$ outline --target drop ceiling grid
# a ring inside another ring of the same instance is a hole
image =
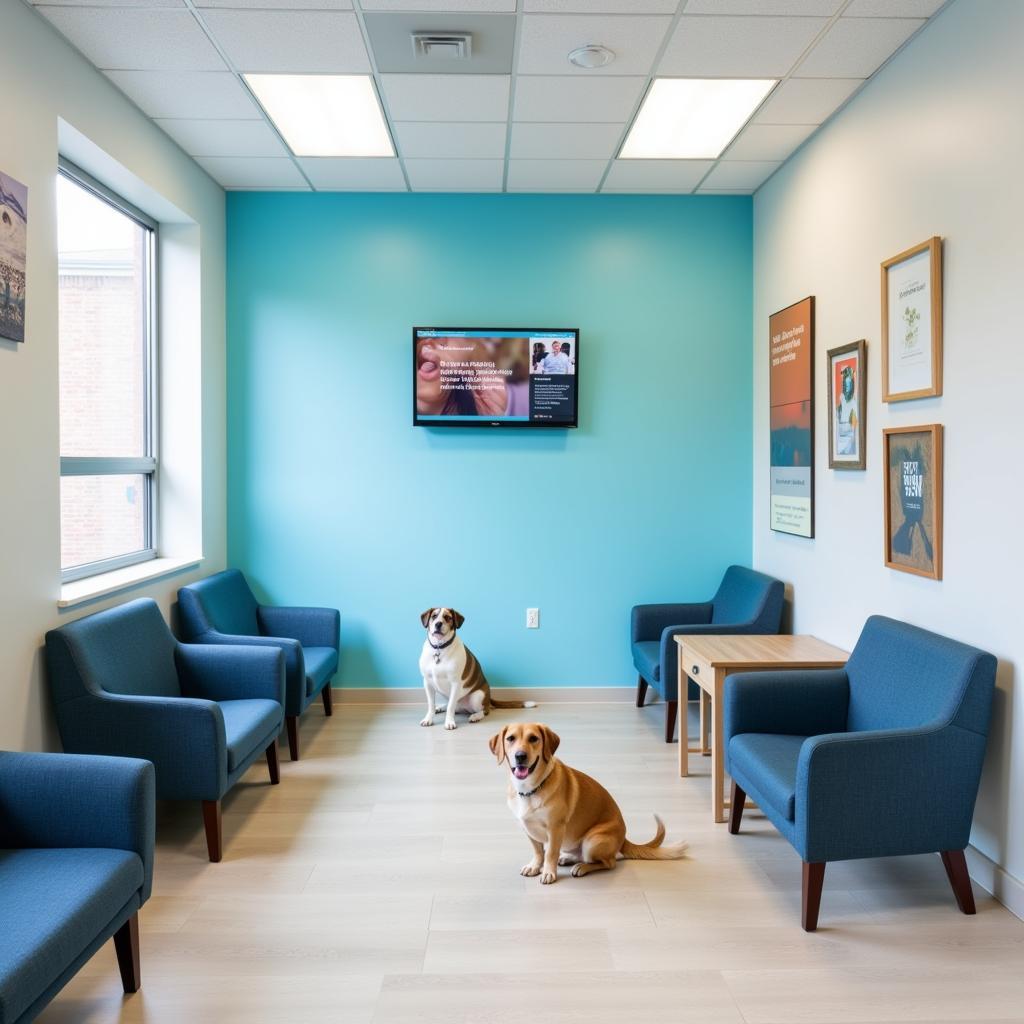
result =
[[[753,192],[950,0],[646,0],[26,0],[227,188],[258,188],[264,170],[266,187],[307,190],[476,191]],[[394,160],[296,158],[255,99],[242,74],[247,71],[371,74],[396,152]],[[653,79],[667,77],[774,77],[778,83],[720,156],[714,161],[620,161],[616,158]],[[447,117],[435,117],[426,76],[380,72],[363,13],[450,14],[454,31],[461,13],[515,20],[511,69],[488,101],[479,76],[431,73],[437,97],[448,96]],[[617,51],[619,60],[593,73],[562,65],[562,52],[587,43],[602,43]],[[169,33],[166,46],[153,46],[162,33]],[[438,152],[448,138],[456,148]],[[282,27],[299,26],[287,39]],[[473,120],[456,117],[468,107]],[[197,102],[209,93],[212,106]]]

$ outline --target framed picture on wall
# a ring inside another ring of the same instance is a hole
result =
[[[810,296],[769,316],[770,512],[770,526],[773,531],[809,538],[814,537],[814,464],[814,404],[813,400],[814,332],[814,297]]]
[[[883,451],[886,469],[885,486],[885,565],[891,568],[937,580],[942,578],[943,427],[936,425],[888,428],[883,431]]]
[[[27,187],[4,173],[0,172],[0,338],[20,343],[25,341],[25,305],[27,216]]]
[[[942,395],[942,239],[936,236],[881,263],[881,317],[883,402],[892,402]]]
[[[860,340],[828,351],[829,441],[829,468],[836,469],[864,470],[866,466],[865,456],[866,438],[866,341]]]

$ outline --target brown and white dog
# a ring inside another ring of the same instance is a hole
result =
[[[425,610],[419,618],[427,633],[419,663],[427,699],[427,713],[420,726],[433,726],[435,714],[445,712],[445,729],[456,730],[455,714],[458,710],[468,712],[470,722],[478,722],[494,708],[529,708],[537,706],[535,702],[503,701],[494,698],[477,659],[456,634],[466,620],[459,612],[451,608],[438,607]],[[436,696],[447,702],[437,707]]]
[[[541,875],[542,885],[557,881],[557,865],[573,865],[572,876],[581,877],[596,871],[614,869],[617,858],[647,860],[682,859],[687,848],[686,842],[662,847],[666,829],[656,814],[657,835],[646,844],[634,844],[626,838],[626,827],[621,812],[611,795],[594,779],[554,758],[561,739],[548,726],[537,723],[508,725],[490,739],[490,748],[500,764],[507,761],[511,775],[507,803],[524,828],[535,852],[532,859],[520,871],[526,877]]]

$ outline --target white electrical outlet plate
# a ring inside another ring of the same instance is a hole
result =
[[[526,627],[534,629],[539,628],[539,609],[535,608],[528,608],[526,614]]]

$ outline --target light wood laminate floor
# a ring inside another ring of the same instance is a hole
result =
[[[110,943],[43,1013],[46,1024],[98,1022],[286,1024],[633,1024],[644,1020],[676,1024],[1024,1021],[1024,924],[976,886],[977,917],[959,915],[937,856],[836,864],[827,870],[819,930],[811,936],[799,929],[800,868],[797,856],[758,812],[747,811],[740,837],[710,821],[709,759],[691,755],[689,779],[678,778],[676,747],[661,742],[664,709],[617,704],[551,704],[533,711],[495,711],[486,721],[450,732],[418,727],[423,708],[337,705],[332,720],[315,707],[303,720],[304,760],[294,765],[282,754],[282,785],[270,788],[261,762],[224,802],[225,861],[208,864],[198,805],[160,806],[154,895],[141,913],[143,991],[123,997]],[[616,870],[576,880],[564,869],[553,887],[519,876],[530,848],[505,804],[505,770],[496,768],[486,741],[502,724],[531,717],[547,722],[563,737],[559,757],[599,778],[620,802],[633,840],[646,841],[653,832],[652,810],[663,815],[671,839],[688,838],[691,855],[678,863],[620,862]]]

